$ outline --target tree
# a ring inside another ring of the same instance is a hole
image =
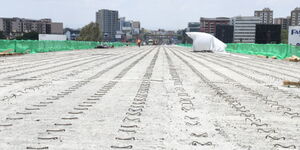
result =
[[[3,31],[0,31],[0,39],[6,39],[5,34],[4,36]]]
[[[77,39],[77,40],[82,41],[100,41],[102,40],[102,36],[100,31],[99,26],[97,23],[92,22],[82,28],[80,32],[80,36]]]
[[[281,43],[287,44],[288,42],[288,30],[282,30],[281,33]]]
[[[15,38],[18,40],[38,40],[38,37],[39,33],[32,31],[34,32],[31,32],[23,34],[23,36],[19,36]]]

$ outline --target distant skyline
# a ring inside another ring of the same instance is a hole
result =
[[[182,29],[187,27],[188,22],[199,22],[200,17],[232,17],[241,15],[246,16],[253,16],[255,10],[261,10],[266,7],[267,7],[274,11],[274,18],[290,16],[290,12],[297,7],[300,7],[299,0],[252,0],[248,1],[244,0],[129,0],[104,0],[10,0],[1,2],[1,6],[5,6],[0,8],[0,17],[15,17],[35,19],[50,18],[56,22],[63,22],[65,27],[80,28],[92,21],[95,22],[95,13],[100,9],[110,9],[119,11],[119,17],[126,17],[127,20],[136,20],[141,22],[141,26],[147,29],[160,29],[173,30]]]

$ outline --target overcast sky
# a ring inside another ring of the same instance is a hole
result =
[[[254,14],[254,10],[259,10],[269,6],[274,12],[274,17],[285,17],[290,15],[291,10],[300,6],[299,0],[1,0],[0,17],[17,17],[37,19],[44,18],[50,18],[54,21],[59,22],[63,22],[65,27],[79,28],[92,21],[95,21],[95,12],[100,9],[111,9],[119,11],[119,17],[125,17],[130,20],[139,20],[144,28],[151,29],[156,29],[160,28],[172,30],[185,28],[188,22],[198,22],[201,17],[218,17],[222,16],[229,17],[241,15],[249,16]]]

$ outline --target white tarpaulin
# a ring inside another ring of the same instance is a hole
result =
[[[59,41],[63,41],[67,40],[67,36],[66,35],[62,35],[50,34],[39,34],[39,40],[44,40]]]
[[[193,39],[193,50],[196,51],[204,51],[221,52],[225,52],[225,47],[226,49],[227,45],[215,37],[209,34],[201,32],[187,32],[186,34],[191,38]]]

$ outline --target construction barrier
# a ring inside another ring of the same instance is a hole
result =
[[[2,52],[8,50],[14,50],[11,52],[18,53],[42,53],[46,52],[63,51],[73,50],[88,49],[92,49],[99,45],[106,45],[112,47],[132,46],[136,44],[131,43],[127,44],[128,43],[114,42],[98,42],[78,41],[48,41],[28,40],[0,40],[0,52]]]
[[[286,44],[264,44],[238,43],[230,43],[232,44],[227,44],[226,52],[239,53],[253,55],[262,55],[264,56],[275,57],[279,59],[284,59],[288,57],[295,56],[300,56],[300,47]]]
[[[192,44],[176,44],[179,46],[188,47],[192,47]]]
[[[275,57],[278,59],[284,59],[288,57],[295,56],[296,56],[300,57],[300,46],[296,46],[285,44],[262,44],[244,43],[229,43],[231,44],[227,44],[226,52],[237,53],[253,55],[260,55],[264,56]],[[193,46],[190,44],[178,44],[178,46],[191,47]]]

